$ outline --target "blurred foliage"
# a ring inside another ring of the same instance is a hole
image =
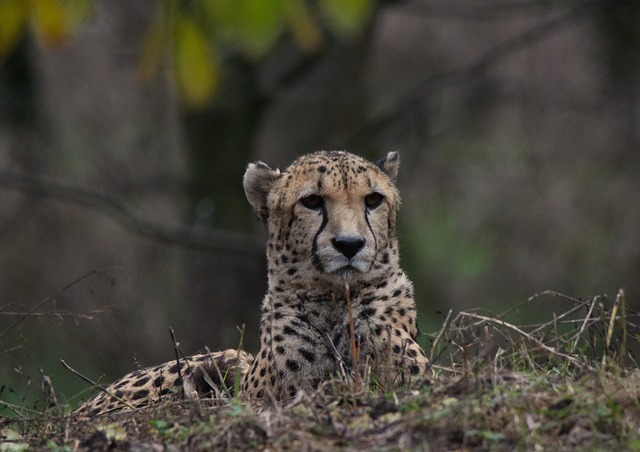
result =
[[[154,20],[149,29],[143,48],[140,72],[144,78],[152,78],[158,71],[164,57],[168,56],[181,97],[188,108],[206,106],[218,89],[223,65],[223,57],[227,55],[240,55],[250,61],[256,61],[265,56],[274,48],[283,35],[290,33],[299,47],[306,52],[317,52],[323,44],[322,22],[324,18],[327,27],[336,33],[347,36],[357,33],[370,16],[374,5],[374,0],[360,0],[341,2],[329,0],[318,2],[317,15],[309,2],[290,0],[199,0],[186,3],[176,0],[165,0],[159,6]]]
[[[49,46],[58,46],[62,44],[76,32],[80,23],[88,16],[91,10],[91,0],[0,0],[0,62],[4,61],[7,56],[16,46],[27,29],[30,24],[40,43]]]
[[[322,47],[324,39],[323,28],[344,37],[349,37],[358,33],[371,16],[375,5],[375,0],[326,0],[315,2],[292,0],[164,0],[158,3],[154,19],[148,28],[143,44],[139,72],[143,79],[151,79],[158,73],[165,60],[171,69],[180,95],[186,107],[202,108],[210,102],[220,85],[224,56],[238,54],[250,61],[257,61],[272,51],[282,36],[290,32],[299,47],[306,52],[318,52]],[[60,45],[76,32],[79,24],[90,14],[92,4],[91,0],[0,0],[0,62],[13,50],[31,23],[41,43],[51,46]]]

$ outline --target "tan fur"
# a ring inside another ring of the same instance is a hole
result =
[[[344,151],[322,151],[302,156],[282,173],[261,162],[249,164],[244,177],[245,193],[257,216],[264,221],[267,229],[268,290],[262,304],[260,352],[254,357],[231,350],[189,358],[192,364],[182,366],[189,395],[201,397],[211,392],[220,393],[220,387],[211,388],[209,382],[222,386],[219,376],[229,372],[233,378],[237,367],[242,373],[242,393],[244,397],[283,400],[301,390],[311,391],[332,375],[345,370],[349,374],[365,370],[379,376],[381,381],[402,382],[413,376],[427,376],[429,362],[417,341],[416,309],[412,285],[400,267],[395,227],[400,200],[395,183],[399,166],[398,154],[391,152],[378,165]],[[163,391],[154,391],[151,383],[162,374],[165,381],[179,386],[175,363],[170,362],[155,368],[129,374],[107,389],[119,391],[119,396],[140,405],[161,398]],[[80,407],[82,412],[95,415],[110,409],[127,407],[102,394]],[[346,301],[347,285],[351,301],[360,368],[354,369],[349,331],[349,314]],[[149,382],[140,383],[140,373],[150,376]],[[148,391],[143,397],[136,382]]]

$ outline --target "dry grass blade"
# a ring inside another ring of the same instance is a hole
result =
[[[505,327],[517,333],[523,337],[533,342],[541,348],[549,353],[563,358],[573,363],[578,366],[582,366],[584,363],[573,357],[558,351],[553,347],[547,345],[524,331],[518,327],[503,320],[498,319],[467,312],[462,312],[461,315],[484,322],[493,323],[500,326]]]
[[[453,311],[454,310],[450,309],[447,314],[441,328],[440,329],[435,338],[430,349],[429,360],[430,363],[434,363],[435,353],[440,340],[444,334],[449,324]]]
[[[178,376],[178,380],[180,383],[181,393],[182,399],[186,399],[186,393],[184,381],[182,374],[180,359],[180,355],[179,346],[178,342],[176,340],[175,333],[173,328],[169,328],[171,338],[173,343],[175,356],[176,360],[176,364]]]
[[[639,345],[629,318],[639,315],[629,310],[624,291],[619,291],[615,301],[604,296],[586,301],[561,298],[572,305],[549,321],[538,324],[522,324],[477,312],[448,313],[434,339],[431,356],[439,373],[427,386],[404,386],[397,381],[392,393],[379,390],[353,392],[356,376],[361,387],[368,387],[369,378],[362,369],[349,366],[348,372],[339,372],[315,393],[300,392],[291,403],[210,403],[199,399],[197,403],[167,399],[129,412],[110,413],[100,422],[107,426],[117,425],[121,436],[107,435],[91,420],[75,416],[60,418],[43,411],[36,415],[23,407],[15,410],[16,420],[5,420],[1,429],[36,449],[52,448],[51,444],[72,449],[154,449],[158,447],[195,450],[347,450],[638,450],[640,432],[637,428],[640,417],[640,369],[621,367],[627,348]],[[351,346],[357,358],[356,329],[351,327]],[[70,370],[96,387],[100,386],[63,364]],[[346,302],[351,305],[350,294],[346,287]],[[225,377],[223,369],[218,369],[218,378]],[[367,369],[370,363],[362,362],[362,368]],[[554,310],[560,306],[554,299]]]
[[[360,389],[359,375],[360,371],[358,360],[358,355],[353,317],[351,300],[350,295],[350,289],[348,284],[345,284],[345,294],[347,305],[349,317],[349,323],[350,335],[352,354],[353,366],[355,378],[355,389],[358,393]]]
[[[581,337],[590,319],[596,304],[600,297],[594,297],[591,302],[589,309],[585,318],[580,328],[576,334],[573,343],[573,348],[574,350],[578,348],[578,344]]]

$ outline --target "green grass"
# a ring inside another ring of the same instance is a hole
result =
[[[559,313],[544,323],[516,326],[507,321],[511,311],[498,316],[471,312],[451,313],[439,331],[429,336],[434,373],[432,380],[386,392],[368,388],[357,391],[352,383],[337,379],[326,384],[325,391],[304,395],[275,406],[235,399],[166,402],[130,412],[116,413],[90,420],[65,415],[63,406],[32,412],[14,406],[16,417],[0,419],[2,438],[1,450],[40,449],[63,450],[91,449],[146,450],[171,446],[184,450],[406,450],[640,450],[640,373],[633,358],[633,351],[638,345],[636,326],[637,315],[628,309],[624,295],[621,291],[614,301],[599,297],[584,302],[551,292],[543,295],[557,298]],[[525,303],[536,303],[538,297],[533,297]]]

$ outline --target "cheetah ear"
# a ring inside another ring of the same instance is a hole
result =
[[[266,222],[268,215],[267,197],[273,186],[281,174],[279,169],[274,170],[261,161],[249,163],[245,172],[243,180],[243,185],[246,197],[251,205],[255,213],[262,221]]]
[[[379,166],[382,171],[385,172],[392,181],[392,182],[396,183],[399,169],[400,161],[399,155],[396,151],[392,151],[387,153],[386,157],[376,162],[377,166]]]

